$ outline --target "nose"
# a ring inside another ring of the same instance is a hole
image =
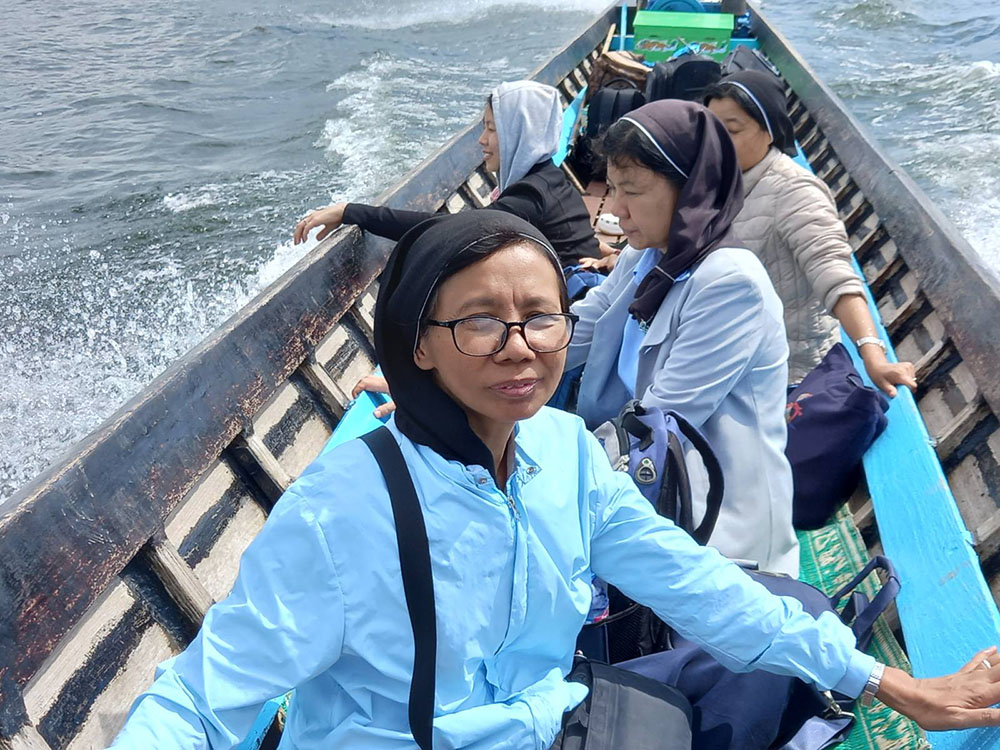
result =
[[[518,362],[535,359],[536,354],[527,344],[523,329],[518,326],[510,329],[507,339],[503,348],[494,355],[495,361],[499,362],[508,361]]]
[[[628,212],[624,201],[619,197],[619,193],[617,191],[611,193],[605,205],[605,209],[620,219],[628,217]]]
[[[478,140],[479,145],[484,146],[488,144],[487,132],[484,128]]]

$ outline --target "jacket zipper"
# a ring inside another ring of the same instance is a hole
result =
[[[514,517],[517,521],[521,521],[521,516],[511,495],[506,493],[505,497],[508,505]]]

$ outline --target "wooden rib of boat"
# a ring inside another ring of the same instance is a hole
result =
[[[351,386],[374,367],[372,313],[378,276],[390,244],[346,227],[323,243],[0,509],[0,748],[55,750],[105,747],[120,727],[132,700],[151,682],[154,664],[180,651],[195,633],[208,606],[226,595],[236,575],[239,557],[286,486],[318,454],[345,413]],[[768,21],[754,11],[753,32],[790,85],[796,133],[812,166],[834,194],[882,321],[900,357],[916,362],[920,387],[893,402],[889,429],[865,459],[870,494],[851,503],[869,549],[886,548],[904,582],[898,610],[907,650],[918,674],[954,669],[977,648],[1000,640],[1000,620],[993,600],[1000,583],[1000,336],[1000,287],[955,228],[880,149]],[[390,206],[453,212],[486,204],[495,181],[483,169],[473,123],[379,199]],[[620,11],[611,7],[533,75],[559,88],[568,104],[576,98]],[[935,735],[935,747],[987,747],[996,734]]]

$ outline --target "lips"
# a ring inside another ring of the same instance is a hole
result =
[[[507,381],[491,386],[490,390],[503,397],[517,400],[532,396],[540,379],[532,378]]]

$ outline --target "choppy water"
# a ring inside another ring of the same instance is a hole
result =
[[[0,500],[10,495],[288,267],[305,251],[288,243],[291,226],[304,209],[335,199],[371,198],[477,114],[490,86],[530,71],[606,5],[606,0],[551,0],[540,2],[395,0],[391,3],[368,1],[171,0],[155,5],[93,0],[64,4],[0,0],[4,42],[0,49],[0,421]],[[798,0],[766,0],[762,7],[988,259],[1000,268],[1000,102],[1000,11],[986,4],[955,0],[929,8],[903,0],[866,0],[802,3]]]

